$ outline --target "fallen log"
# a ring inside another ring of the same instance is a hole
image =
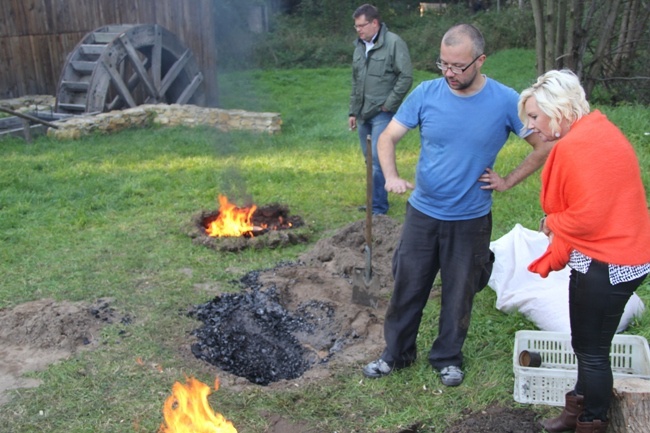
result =
[[[38,123],[46,126],[51,128],[58,129],[58,125],[48,122],[39,118],[26,113],[21,113],[10,109],[5,107],[0,106],[0,111],[7,113],[20,118]]]

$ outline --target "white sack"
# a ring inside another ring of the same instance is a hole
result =
[[[568,290],[570,270],[568,266],[560,271],[552,271],[546,279],[527,270],[527,266],[535,259],[542,255],[548,245],[548,238],[542,233],[525,228],[517,223],[510,232],[492,243],[490,247],[495,255],[494,269],[488,284],[497,294],[496,308],[504,312],[519,311],[540,329],[545,331],[570,332],[568,297]],[[617,331],[621,332],[626,329],[632,319],[642,314],[644,310],[643,301],[634,293],[627,304]]]

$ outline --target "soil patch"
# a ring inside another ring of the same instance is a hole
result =
[[[57,361],[68,358],[79,350],[91,348],[98,345],[98,333],[103,325],[120,320],[128,322],[129,318],[118,318],[111,306],[112,299],[100,299],[93,303],[75,302],[57,302],[51,299],[43,299],[19,305],[12,309],[0,309],[0,405],[8,401],[7,391],[20,388],[37,387],[41,382],[37,380],[23,377],[24,373],[43,370],[49,365]]]
[[[401,225],[387,216],[374,216],[373,221],[373,270],[380,283],[379,304],[376,309],[352,303],[352,272],[365,266],[364,239],[365,220],[355,222],[319,241],[296,262],[281,264],[273,268],[250,273],[240,280],[242,290],[238,293],[223,293],[203,305],[191,307],[191,313],[200,322],[191,342],[192,353],[186,343],[180,352],[198,364],[221,359],[219,377],[222,387],[242,388],[265,385],[273,389],[286,389],[296,384],[321,380],[334,374],[338,366],[359,365],[379,355],[383,347],[383,318],[392,286],[391,259],[401,231]],[[7,390],[38,385],[38,381],[22,378],[25,372],[43,369],[51,363],[69,357],[78,351],[96,346],[98,333],[104,324],[130,320],[118,316],[111,307],[111,300],[100,300],[92,304],[38,300],[0,311],[0,404],[4,403]],[[469,412],[460,422],[448,429],[446,433],[505,432],[541,432],[535,423],[535,413],[529,410],[495,407],[478,413]],[[281,356],[292,356],[293,369],[303,372],[296,378],[279,370],[274,374],[264,375],[278,366],[265,363],[268,356],[252,355],[249,350],[243,359],[253,359],[243,371],[236,370],[246,346],[263,348],[266,354],[277,353]],[[307,425],[294,423],[275,414],[268,414],[268,433],[321,433]],[[279,339],[291,343],[281,347],[271,344],[278,336],[268,335],[269,327],[286,334]],[[432,432],[431,427],[422,422],[399,432]],[[210,332],[218,329],[225,342],[222,346]],[[225,351],[225,346],[238,347],[237,351]],[[262,340],[253,340],[252,335],[263,336]],[[234,340],[242,335],[246,338],[243,342]],[[240,308],[231,312],[233,303]],[[180,336],[179,340],[187,341],[187,336]]]
[[[537,421],[537,414],[533,411],[529,409],[513,408],[505,408],[497,406],[493,406],[483,411],[470,413],[461,421],[447,429],[444,433],[538,433],[544,431]]]

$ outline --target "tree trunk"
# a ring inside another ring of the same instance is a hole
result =
[[[562,69],[566,63],[565,59],[567,55],[566,47],[567,5],[567,0],[558,0],[557,20],[556,18],[557,26],[557,32],[555,40],[554,64],[556,69]]]
[[[567,56],[564,63],[566,67],[576,72],[578,60],[577,55],[577,41],[579,37],[578,32],[580,28],[580,21],[582,14],[580,10],[582,3],[580,0],[572,0],[568,11],[567,34],[566,48],[567,52]]]
[[[612,403],[610,407],[609,416],[610,424],[608,430],[609,433],[646,433],[650,424],[650,380],[646,380],[637,378],[625,378],[623,379],[616,379],[614,383]]]
[[[625,98],[638,94],[638,100],[648,101],[647,91],[640,90],[636,92],[623,82],[633,80],[648,81],[647,73],[648,27],[650,23],[650,9],[646,0],[530,0],[535,25],[537,69],[538,75],[552,68],[568,68],[574,71],[581,81],[589,100],[597,84],[607,87],[605,95],[610,94],[612,98]],[[648,89],[645,81],[638,89]]]
[[[621,71],[623,76],[628,74],[630,67],[629,60],[633,58],[642,40],[644,31],[650,18],[650,9],[641,4],[643,0],[629,0],[625,8],[623,20],[625,27],[621,26],[619,41],[619,47],[620,51],[618,52],[614,62],[617,70]]]
[[[573,71],[582,79],[584,75],[584,57],[589,41],[587,26],[591,25],[593,17],[597,8],[598,0],[592,0],[591,5],[585,14],[584,4],[585,0],[576,0],[576,3],[580,11],[576,21],[577,23],[579,18],[578,36],[575,41],[576,45],[576,69]]]
[[[554,68],[555,62],[555,57],[554,53],[555,45],[555,24],[556,20],[555,7],[556,0],[547,0],[546,3],[544,13],[544,24],[546,32],[545,53],[545,62],[546,70]]]
[[[537,72],[539,76],[544,73],[546,69],[545,60],[545,36],[543,14],[543,5],[542,0],[532,0],[531,3],[533,13],[536,36],[536,52]]]
[[[612,73],[612,65],[608,63],[606,55],[611,46],[610,40],[615,26],[620,0],[612,0],[609,4],[609,11],[606,16],[604,25],[600,29],[600,35],[597,47],[594,55],[589,79],[586,84],[585,89],[586,94],[590,95],[595,85],[597,79],[609,77]]]

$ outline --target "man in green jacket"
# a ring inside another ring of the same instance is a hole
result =
[[[389,207],[387,193],[385,189],[385,179],[381,169],[377,155],[377,139],[390,121],[410,89],[413,81],[413,69],[407,45],[397,34],[388,31],[387,25],[381,22],[378,9],[370,4],[363,4],[353,13],[354,25],[359,37],[355,42],[352,69],[353,70],[348,125],[351,131],[357,128],[364,159],[366,155],[366,135],[372,136],[373,172],[372,214],[386,214]]]

